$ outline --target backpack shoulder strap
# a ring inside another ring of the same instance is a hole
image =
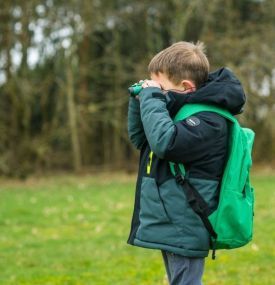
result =
[[[234,123],[237,122],[236,118],[228,111],[227,110],[213,105],[203,104],[185,104],[178,112],[175,117],[174,119],[174,123],[175,122],[182,120],[183,120],[196,113],[203,112],[214,112],[224,117],[230,121]]]

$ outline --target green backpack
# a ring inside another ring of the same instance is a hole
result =
[[[189,204],[196,213],[200,216],[210,235],[210,246],[213,250],[212,258],[215,259],[215,249],[231,249],[241,247],[251,241],[253,232],[254,198],[254,191],[250,184],[249,174],[252,163],[251,153],[255,134],[251,129],[241,127],[235,117],[228,111],[218,107],[210,105],[198,104],[187,104],[182,107],[174,118],[174,122],[182,120],[196,113],[205,111],[217,113],[230,121],[229,128],[229,144],[228,157],[223,176],[220,185],[220,191],[218,207],[215,211],[209,214],[207,204],[193,186],[184,178],[185,170],[183,165],[170,162],[170,167],[172,172],[176,177],[178,183],[182,184],[184,190]]]

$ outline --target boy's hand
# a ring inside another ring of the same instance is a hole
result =
[[[162,89],[161,85],[157,82],[153,80],[149,80],[145,79],[146,80],[140,80],[139,83],[142,83],[142,88],[152,87],[156,87]],[[135,98],[137,100],[139,100],[139,95],[136,95]]]
[[[153,80],[147,80],[147,79],[143,81],[142,86],[143,88],[152,87],[156,87],[161,89],[161,85],[157,82]]]

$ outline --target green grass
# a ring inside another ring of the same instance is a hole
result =
[[[24,182],[1,180],[0,195],[0,285],[25,285],[29,284],[54,285],[108,285],[161,285],[166,284],[165,275],[160,253],[156,251],[133,247],[126,244],[129,231],[133,204],[135,178],[122,175],[109,176],[105,174],[90,176],[60,176],[37,179],[33,178]],[[275,238],[274,215],[273,207],[275,200],[274,192],[275,184],[275,175],[267,174],[258,175],[254,174],[253,179],[256,194],[255,233],[253,242],[241,249],[228,251],[218,251],[217,261],[207,260],[204,281],[205,285],[243,285],[252,284],[267,285],[274,284],[273,270],[275,260],[274,243]]]

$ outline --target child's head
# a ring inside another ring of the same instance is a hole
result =
[[[195,44],[188,42],[181,41],[174,44],[155,55],[149,64],[148,69],[149,73],[154,76],[164,75],[174,86],[180,86],[182,82],[189,81],[193,82],[196,88],[198,88],[207,80],[209,71],[209,63],[207,58],[204,52],[204,47],[203,43],[199,42]]]

